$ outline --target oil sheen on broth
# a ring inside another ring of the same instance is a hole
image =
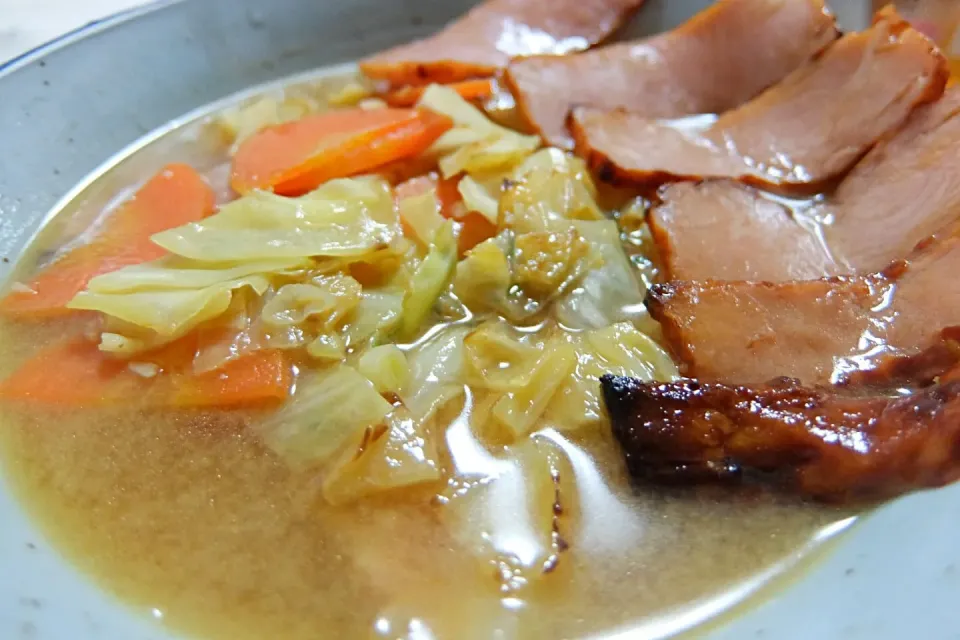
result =
[[[487,638],[500,629],[509,637],[574,637],[637,628],[637,637],[661,636],[708,615],[712,602],[738,591],[744,598],[764,581],[791,568],[812,548],[819,532],[847,514],[762,493],[714,494],[630,488],[613,440],[606,434],[571,437],[548,431],[537,437],[540,446],[556,453],[555,483],[531,483],[518,462],[525,452],[504,453],[479,445],[462,415],[447,416],[449,461],[466,480],[440,490],[435,486],[334,508],[319,497],[316,479],[292,472],[245,427],[263,417],[254,411],[162,412],[138,405],[132,397],[123,408],[75,410],[29,408],[5,409],[0,433],[4,469],[10,485],[54,544],[105,588],[144,613],[156,610],[174,631],[209,638],[426,637]],[[54,248],[89,222],[106,200],[172,158],[191,163],[220,185],[226,148],[205,118],[181,124],[110,169],[64,212],[38,242],[38,248]],[[527,500],[544,491],[561,507],[552,514],[562,550],[542,580],[514,574],[490,550],[489,541],[499,541],[519,555],[542,544],[526,512]],[[0,373],[6,375],[37,347],[67,332],[83,332],[84,319],[33,326],[6,324],[0,327]]]

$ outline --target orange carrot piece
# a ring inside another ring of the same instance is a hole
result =
[[[254,352],[229,362],[219,369],[197,375],[185,375],[174,379],[176,388],[171,404],[178,407],[230,407],[255,404],[282,400],[289,395],[293,381],[292,369],[283,353],[278,350],[264,350]]]
[[[328,180],[364,173],[394,161],[415,156],[427,149],[435,140],[452,126],[452,121],[445,116],[424,110],[406,109],[386,109],[364,110],[360,108],[314,115],[292,122],[265,128],[242,143],[234,158],[230,184],[240,194],[256,189],[271,189],[277,194],[293,196],[309,192]]]
[[[497,227],[481,214],[476,212],[471,211],[459,219],[461,226],[458,238],[458,250],[461,256],[474,247],[482,242],[495,236],[497,232]]]
[[[90,243],[71,250],[41,272],[26,286],[30,289],[11,292],[0,303],[0,313],[13,317],[39,319],[69,313],[65,306],[75,295],[84,289],[93,277],[127,266],[157,259],[166,252],[149,240],[157,232],[199,220],[213,212],[215,204],[214,192],[193,168],[180,164],[170,164],[145,184],[138,192],[107,219],[102,230]]]
[[[45,405],[73,407],[116,404],[126,399],[146,399],[149,404],[160,407],[233,407],[284,399],[289,393],[292,382],[292,370],[281,352],[273,350],[256,352],[233,361],[218,370],[201,374],[162,371],[152,378],[145,378],[131,371],[126,361],[115,359],[100,351],[95,343],[81,339],[73,339],[44,349],[28,360],[12,375],[0,383],[0,399],[33,402]]]
[[[44,349],[25,362],[13,375],[0,383],[0,398],[7,400],[25,400],[53,406],[69,406],[100,405],[118,401],[127,393],[143,393],[146,380],[130,372],[124,362],[108,359],[99,350],[96,344],[82,340],[71,340]]]
[[[495,80],[491,78],[465,80],[445,85],[454,90],[462,97],[467,100],[484,100],[492,96],[496,89]],[[386,93],[383,98],[391,107],[407,107],[414,106],[419,100],[426,88],[422,86],[407,86]]]

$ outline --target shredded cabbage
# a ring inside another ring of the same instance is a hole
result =
[[[440,213],[441,205],[434,188],[425,193],[400,200],[399,205],[399,212],[401,220],[413,233],[416,239],[424,246],[428,246],[444,222],[444,218]]]
[[[571,220],[604,220],[605,218],[596,201],[596,189],[582,160],[552,147],[539,151],[528,158],[515,172],[500,201],[501,224],[519,233],[554,231],[561,231],[571,227]]]
[[[260,274],[192,290],[188,289],[112,294],[81,292],[67,305],[70,309],[97,311],[154,332],[167,342],[183,335],[201,323],[221,315],[229,308],[234,290],[249,287],[261,295],[269,288],[269,280]]]
[[[372,382],[378,392],[400,394],[406,386],[410,377],[410,368],[405,355],[396,345],[389,344],[375,347],[363,353],[358,360],[357,365],[358,371]]]
[[[485,114],[448,87],[433,84],[425,90],[418,106],[450,117],[454,123],[454,127],[441,136],[431,148],[432,152],[440,156],[439,165],[443,177],[447,178],[462,173],[473,174],[508,169],[521,162],[541,145],[539,137],[521,134],[492,122]]]
[[[567,378],[572,374],[577,363],[577,355],[575,349],[569,344],[557,340],[547,344],[541,357],[530,374],[525,384],[517,387],[503,395],[492,408],[492,415],[499,424],[504,427],[511,441],[524,437],[532,432],[538,421],[547,409],[551,399]]]
[[[452,222],[446,220],[436,233],[428,255],[419,265],[413,275],[410,289],[403,303],[403,315],[399,331],[401,339],[413,338],[420,330],[438,297],[449,282],[457,261],[457,245]]]
[[[299,381],[293,397],[281,408],[258,424],[256,428],[268,447],[296,468],[305,468],[326,462],[357,434],[381,424],[394,408],[374,388],[371,382],[349,366],[338,364],[328,369],[304,376]]]
[[[493,224],[497,224],[499,207],[500,184],[503,178],[496,174],[492,179],[481,182],[468,175],[462,177],[458,184],[458,190],[468,211],[474,211],[481,214]]]
[[[201,221],[158,233],[152,238],[155,243],[174,254],[197,260],[214,261],[242,261],[321,256],[360,256],[387,245],[399,232],[398,220],[389,185],[379,178],[366,177],[330,181],[314,191],[298,198],[289,198],[262,191],[254,192],[222,207],[218,213]]]
[[[646,311],[643,302],[644,293],[619,242],[619,229],[614,221],[598,221],[594,222],[576,221],[575,226],[580,235],[602,256],[602,265],[587,272],[581,283],[556,304],[555,310],[557,317],[564,325],[574,329],[598,329],[621,321],[636,321],[638,316],[646,316]]]
[[[133,293],[151,291],[198,289],[259,274],[292,275],[311,267],[312,261],[304,258],[293,258],[220,264],[190,260],[176,257],[169,257],[155,261],[126,267],[92,278],[86,287],[89,293],[108,294]]]

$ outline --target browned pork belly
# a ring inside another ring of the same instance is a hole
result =
[[[704,113],[722,113],[745,103],[817,54],[838,36],[834,18],[824,9],[823,0],[720,0],[673,31],[635,41],[614,44],[585,53],[565,57],[541,56],[512,61],[504,76],[514,95],[522,117],[552,145],[569,149],[574,145],[564,121],[574,105],[608,110],[623,108],[650,118],[671,118]]]
[[[488,77],[514,57],[542,54],[564,54],[587,49],[607,37],[639,8],[643,0],[498,0],[486,0],[437,33],[421,40],[398,46],[372,56],[361,63],[361,70],[371,78],[386,80],[393,86],[420,85],[432,82],[447,83],[474,77]]]
[[[934,44],[891,11],[884,12],[869,30],[844,36],[813,61],[801,67],[752,101],[724,114],[708,126],[658,119],[630,112],[578,107],[571,113],[570,126],[577,147],[604,180],[650,187],[674,181],[723,176],[791,195],[819,193],[847,172],[879,139],[900,127],[916,106],[936,100],[942,95],[948,74],[944,58]]]

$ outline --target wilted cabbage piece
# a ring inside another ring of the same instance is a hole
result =
[[[384,423],[384,419],[395,409],[375,390],[372,383],[351,367],[339,363],[327,369],[302,376],[297,385],[296,393],[280,410],[258,423],[256,429],[268,447],[296,468],[305,468],[326,462],[354,436],[363,430]]]
[[[572,431],[600,423],[604,418],[600,393],[599,378],[603,375],[609,373],[634,377],[644,380],[671,381],[679,377],[679,371],[667,352],[648,336],[628,323],[620,323],[615,325],[569,337],[577,353],[577,363],[574,374],[566,379],[553,397],[543,419],[543,424],[555,427],[562,431]]]
[[[439,229],[444,224],[444,219],[441,213],[441,205],[435,189],[430,189],[425,193],[405,198],[399,201],[398,205],[400,218],[404,224],[414,235],[416,240],[424,247],[428,247]]]
[[[344,333],[348,347],[360,349],[371,343],[376,344],[393,331],[399,324],[403,311],[404,294],[402,290],[367,290],[362,293],[361,299],[345,326]]]
[[[512,273],[508,255],[510,239],[504,235],[483,242],[475,247],[457,264],[453,284],[453,291],[463,303],[476,312],[487,310],[495,312],[511,318],[517,315],[522,315],[522,309],[514,309],[509,296],[509,290],[512,285]]]
[[[601,220],[605,218],[596,201],[596,189],[583,160],[554,148],[539,150],[517,168],[500,201],[501,225],[519,234],[533,232],[562,231],[570,227],[573,220]]]
[[[556,316],[564,325],[574,329],[593,329],[605,327],[618,322],[638,320],[638,316],[647,317],[643,301],[644,292],[620,243],[620,233],[615,221],[604,220],[595,222],[575,221],[575,227],[582,238],[600,254],[601,265],[588,270],[579,286],[569,291],[564,298],[558,301],[555,310]]]
[[[305,258],[291,258],[251,261],[216,263],[184,259],[176,256],[127,267],[92,278],[87,286],[87,292],[101,294],[113,294],[202,288],[255,275],[290,275],[310,268],[313,262]]]
[[[487,322],[471,332],[464,340],[465,358],[465,378],[471,386],[492,391],[508,392],[528,385],[541,355],[537,347],[523,341],[503,322]]]
[[[581,279],[587,271],[599,263],[587,242],[572,227],[563,231],[527,233],[516,236],[514,243],[513,266],[513,280],[528,296],[541,302],[560,296]]]
[[[484,176],[480,179],[475,178],[468,175],[462,177],[458,183],[458,191],[462,198],[467,211],[474,211],[482,215],[493,224],[497,225],[499,210],[499,200],[502,189],[503,177],[499,173],[491,176]]]
[[[266,344],[272,347],[286,349],[306,346],[308,355],[321,360],[341,360],[345,355],[346,343],[339,333],[342,326],[359,305],[362,297],[360,284],[350,276],[337,274],[328,276],[317,276],[307,283],[295,283],[282,286],[264,305],[261,314],[262,327],[266,335]]]
[[[229,110],[222,114],[217,121],[220,127],[230,138],[236,146],[265,127],[297,120],[317,110],[320,106],[315,102],[302,97],[261,96],[248,103]]]
[[[436,232],[428,254],[415,270],[408,293],[403,304],[403,314],[399,330],[401,339],[412,339],[420,330],[439,296],[449,283],[457,261],[457,245],[452,222],[446,221]]]
[[[400,394],[406,389],[410,376],[410,368],[405,355],[396,345],[387,344],[372,348],[361,355],[357,362],[357,368],[359,372],[371,381],[378,392]]]
[[[503,448],[503,453],[490,459],[491,475],[485,482],[453,483],[441,503],[440,516],[455,542],[476,559],[478,570],[486,577],[493,573],[500,596],[515,597],[562,566],[562,555],[571,542],[570,520],[575,514],[576,492],[571,467],[562,450],[544,438],[532,437]]]
[[[551,341],[544,346],[544,350],[528,377],[526,383],[506,392],[493,406],[492,415],[498,424],[505,429],[510,441],[515,440],[531,433],[546,410],[554,394],[573,372],[577,362],[577,352],[571,345],[561,341]]]
[[[235,261],[306,257],[357,257],[384,247],[400,232],[397,215],[389,185],[381,179],[372,177],[332,180],[314,191],[298,198],[289,198],[261,191],[251,193],[222,207],[218,213],[203,220],[162,232],[152,237],[154,242],[174,254],[197,260],[216,261]]]
[[[454,126],[436,141],[430,150],[439,157],[438,164],[444,179],[463,174],[458,186],[465,208],[479,213],[495,224],[497,219],[499,198],[503,181],[512,175],[514,169],[541,145],[539,137],[523,135],[494,123],[480,110],[465,100],[455,91],[447,87],[432,84],[423,94],[418,106],[449,116],[454,122]]]
[[[183,335],[201,323],[221,315],[229,308],[234,290],[249,287],[261,295],[269,286],[269,281],[265,276],[256,275],[223,282],[198,289],[182,289],[113,294],[81,292],[67,305],[70,309],[98,311],[155,333],[160,343],[170,341]]]
[[[323,483],[323,495],[329,503],[336,505],[344,504],[366,496],[438,481],[444,476],[440,467],[436,438],[429,430],[429,421],[417,421],[404,412],[396,412],[387,418],[387,427],[377,434],[370,431],[359,452],[350,452],[346,459],[327,473]]]

